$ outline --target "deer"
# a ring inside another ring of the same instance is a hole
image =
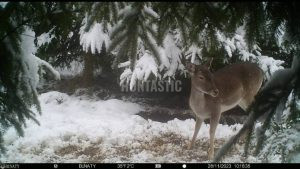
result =
[[[191,150],[194,145],[198,133],[204,120],[210,119],[209,139],[208,160],[212,160],[214,156],[214,145],[215,133],[222,113],[235,107],[235,106],[239,106],[245,111],[254,100],[255,96],[261,87],[263,80],[263,71],[255,63],[245,62],[237,63],[226,66],[218,70],[213,73],[210,71],[213,58],[211,58],[203,65],[196,65],[192,63],[186,63],[186,67],[191,77],[191,90],[189,100],[189,105],[196,118],[194,133],[191,141],[187,148]]]

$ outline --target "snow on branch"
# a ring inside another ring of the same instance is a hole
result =
[[[155,11],[154,12],[152,8],[145,6],[144,5],[144,10],[143,11],[147,14],[155,18],[159,18],[159,16]]]
[[[56,80],[60,80],[60,76],[59,72],[54,69],[49,63],[37,57],[35,57],[36,61],[40,67],[43,66],[48,69],[51,74],[52,72],[52,74]]]
[[[118,68],[121,68],[130,66],[130,61],[125,61],[127,62],[120,63],[118,66]]]
[[[260,67],[264,72],[266,78],[269,79],[274,72],[280,69],[284,69],[281,65],[285,62],[283,61],[274,59],[273,57],[265,56],[261,54],[261,50],[257,44],[256,43],[253,47],[253,52],[248,49],[247,44],[245,40],[245,31],[243,27],[239,27],[236,32],[234,36],[231,38],[226,37],[224,34],[219,31],[216,33],[218,40],[222,45],[230,58],[234,52],[238,52],[239,58],[243,61],[250,61],[258,63]]]
[[[37,49],[35,45],[34,44],[34,38],[32,38],[35,34],[32,30],[28,29],[26,29],[24,33],[24,34],[33,36],[31,37],[22,35],[21,48],[21,54],[19,58],[22,64],[23,70],[24,75],[23,76],[24,84],[27,84],[27,89],[36,89],[37,86],[40,78],[38,73],[41,67],[43,66],[46,68],[54,75],[55,79],[59,80],[60,79],[60,75],[50,64],[43,60],[35,56],[34,53],[36,53]]]
[[[97,53],[96,52],[100,53],[103,42],[107,45],[110,43],[110,39],[108,33],[104,32],[103,25],[103,23],[94,23],[88,32],[85,32],[85,28],[87,23],[87,16],[83,21],[83,25],[80,29],[80,45],[84,48],[82,49],[86,52],[88,52],[90,49],[93,54]]]
[[[197,59],[202,59],[202,48],[200,48],[194,44],[190,46],[187,50],[186,55],[186,59],[190,59],[191,63],[196,63],[196,56],[200,57]]]
[[[164,47],[163,50],[164,55],[168,60],[168,64],[164,64],[166,71],[163,76],[163,78],[168,77],[174,76],[177,70],[184,70],[184,66],[182,65],[181,60],[180,58],[182,53],[181,49],[177,46],[173,36],[171,34],[167,34],[167,35],[163,42]]]
[[[3,8],[5,8],[8,2],[0,2],[0,6]]]
[[[217,37],[219,41],[223,46],[229,57],[232,57],[232,53],[236,51],[237,51],[239,55],[241,60],[245,61],[256,58],[256,56],[252,53],[249,50],[246,42],[244,36],[245,35],[244,30],[240,29],[238,29],[234,36],[231,39],[227,37],[222,33],[219,31],[216,32]]]
[[[119,17],[124,15],[128,15],[132,13],[133,9],[131,5],[127,5],[129,6],[126,6],[119,11],[118,14]]]
[[[130,83],[130,90],[132,90],[138,80],[146,81],[149,77],[151,73],[155,75],[156,76],[158,76],[158,66],[155,61],[154,57],[151,54],[150,56],[150,52],[146,51],[142,57],[138,60],[136,65],[133,71],[132,71],[128,68],[126,68],[120,77],[120,85],[124,84],[125,80],[127,82],[125,83]],[[124,63],[120,64],[122,65],[124,65],[129,64],[126,62]]]
[[[16,90],[17,96],[21,100],[27,100],[31,103],[35,103],[37,109],[40,113],[40,106],[36,103],[36,99],[38,94],[37,89],[39,83],[41,72],[41,68],[44,67],[46,68],[54,75],[55,79],[60,79],[60,75],[50,64],[45,61],[40,59],[34,55],[37,51],[37,47],[35,46],[34,41],[35,33],[29,28],[25,27],[25,30],[21,36],[20,50],[20,54],[15,54],[14,50],[9,40],[7,41],[6,45],[8,45],[9,50],[12,50],[13,55],[15,62],[20,63],[21,69],[17,72],[18,74],[17,86]]]
[[[162,46],[158,46],[155,41],[151,35],[149,35],[149,41],[155,45],[153,45],[159,56],[160,64],[156,62],[157,57],[155,57],[152,53],[147,51],[145,48],[146,47],[143,41],[139,39],[138,51],[140,58],[137,63],[133,71],[128,68],[124,70],[123,74],[120,77],[120,81],[121,79],[120,86],[124,83],[130,83],[131,90],[138,79],[139,80],[146,81],[152,72],[155,77],[162,78],[167,78],[174,77],[177,71],[181,71],[183,74],[185,69],[183,64],[181,63],[182,51],[178,44],[180,43],[180,39],[170,32],[169,32],[164,39]],[[200,49],[195,46],[191,46],[194,47],[189,49],[193,54],[195,58],[196,55],[200,56],[201,49]],[[119,68],[129,67],[130,63],[129,61],[118,64]]]
[[[38,43],[37,41],[37,47],[39,47],[43,45],[48,43],[49,44],[54,37],[55,36],[52,36],[50,35],[54,28],[52,28],[49,32],[41,34],[38,38],[37,36]]]
[[[275,60],[274,58],[266,56],[265,56],[262,55],[257,57],[258,61],[258,63],[261,68],[264,72],[265,75],[267,79],[270,79],[271,75],[273,75],[273,73],[280,69],[281,69],[285,68],[280,65],[284,63],[284,61],[279,60]]]

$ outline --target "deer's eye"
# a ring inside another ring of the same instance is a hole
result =
[[[204,78],[204,76],[199,76],[199,79],[203,80]]]

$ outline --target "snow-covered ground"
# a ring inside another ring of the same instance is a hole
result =
[[[13,128],[9,129],[4,137],[7,150],[7,154],[2,156],[0,161],[5,162],[20,162],[24,163],[37,162],[107,162],[111,163],[118,162],[194,162],[207,162],[207,153],[209,134],[209,125],[206,124],[202,125],[196,144],[193,150],[186,149],[193,133],[195,121],[193,119],[181,120],[175,119],[166,123],[162,123],[144,119],[135,114],[142,110],[143,107],[135,103],[114,99],[103,101],[81,96],[69,96],[63,93],[53,91],[39,95],[39,99],[41,103],[42,111],[42,115],[37,115],[37,118],[41,124],[40,126],[31,121],[28,122],[24,137],[19,137]],[[221,145],[241,128],[240,124],[230,126],[224,125],[219,125],[216,134],[216,148],[220,148]],[[222,162],[260,162],[251,156],[246,159],[242,158],[243,146],[238,144]]]
[[[78,61],[72,61],[69,68],[67,67],[57,67],[55,68],[59,73],[62,77],[74,77],[78,75],[83,72],[83,67],[84,67],[82,62]]]

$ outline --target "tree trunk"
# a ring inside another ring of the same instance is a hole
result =
[[[90,51],[86,53],[84,53],[84,63],[83,78],[83,82],[82,80],[83,85],[87,87],[92,85],[93,83],[94,78],[93,77],[94,64],[93,59],[94,61],[92,53]]]

